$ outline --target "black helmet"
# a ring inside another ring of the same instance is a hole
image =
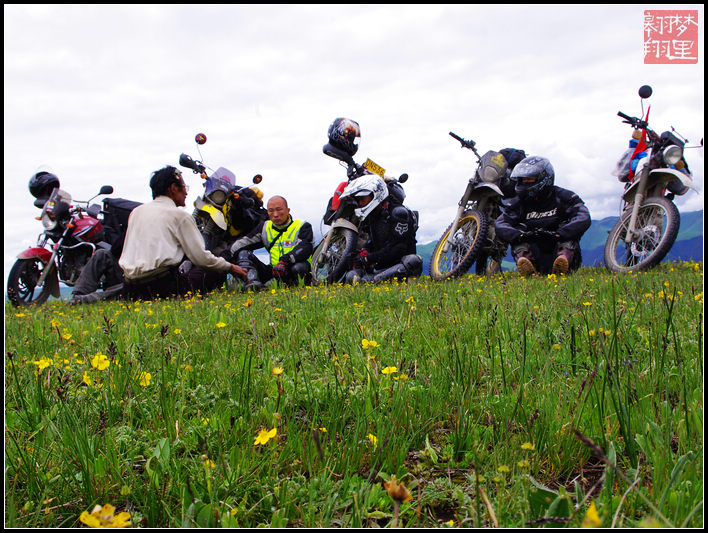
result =
[[[536,156],[532,156],[524,159],[518,163],[512,172],[511,178],[515,183],[515,192],[521,198],[539,198],[544,196],[550,192],[551,188],[554,184],[554,171],[553,167],[547,158]]]
[[[43,207],[46,202],[54,189],[60,187],[60,183],[58,177],[52,173],[45,171],[39,171],[30,178],[28,185],[30,192],[37,200],[33,203],[38,207]]]
[[[331,145],[344,151],[352,157],[357,152],[360,135],[360,128],[358,123],[350,119],[344,118],[336,118],[329,127],[328,132],[329,141]]]

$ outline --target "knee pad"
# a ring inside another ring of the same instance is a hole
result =
[[[405,268],[407,274],[412,275],[418,275],[422,272],[423,262],[422,257],[416,254],[411,254],[403,257],[401,262]]]
[[[291,270],[292,274],[299,277],[303,277],[310,273],[310,264],[306,262],[299,262],[292,265]]]

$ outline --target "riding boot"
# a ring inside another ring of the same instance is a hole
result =
[[[533,260],[534,260],[533,255],[530,251],[526,250],[519,250],[515,255],[516,264],[519,274],[526,277],[537,274],[536,268],[535,268]]]
[[[246,292],[251,291],[256,292],[264,288],[264,286],[259,279],[257,270],[254,268],[247,268],[247,279],[242,291]]]
[[[558,252],[558,254],[553,264],[552,273],[555,274],[567,274],[569,270],[574,253],[574,251],[570,249],[565,247],[561,247]]]

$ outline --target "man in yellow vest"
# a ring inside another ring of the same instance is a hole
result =
[[[274,279],[289,285],[297,285],[302,279],[307,285],[311,279],[310,258],[314,249],[313,231],[310,223],[292,218],[287,202],[282,196],[274,196],[266,203],[269,220],[264,222],[260,231],[236,240],[229,249],[230,261],[246,269],[247,278],[244,290],[259,290],[268,282]],[[252,251],[263,247],[270,253],[270,265],[263,264]]]

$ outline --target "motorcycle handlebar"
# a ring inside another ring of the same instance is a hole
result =
[[[449,135],[460,142],[462,146],[470,149],[474,149],[476,143],[474,141],[470,140],[468,141],[464,139],[452,132],[449,132]]]
[[[625,114],[620,111],[618,111],[617,115],[622,118],[625,119],[624,122],[629,124],[636,128],[642,129],[646,129],[649,123],[641,119],[635,117],[631,117]]]

